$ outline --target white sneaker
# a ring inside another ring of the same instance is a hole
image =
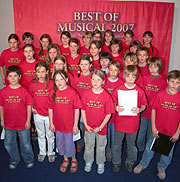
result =
[[[158,169],[158,173],[157,176],[158,176],[160,180],[164,180],[166,176],[165,170],[162,169]]]
[[[84,170],[87,172],[90,172],[92,167],[92,163],[86,163],[85,166]]]
[[[134,168],[133,172],[136,174],[138,174],[143,170],[143,166],[140,164],[139,164]]]
[[[45,155],[38,155],[38,162],[43,162],[45,158]]]
[[[98,164],[97,174],[98,173],[99,174],[103,174],[105,170],[104,166],[104,162],[103,164]]]

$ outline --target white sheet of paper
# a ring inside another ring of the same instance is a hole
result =
[[[73,133],[73,141],[77,141],[77,140],[81,139],[80,130],[78,133],[74,135]]]
[[[128,90],[130,91],[126,90],[128,91],[122,90],[118,90],[118,104],[119,106],[123,106],[124,110],[125,111],[119,112],[119,116],[137,116],[137,114],[132,112],[131,110],[133,107],[137,107],[138,95],[138,91],[136,90]]]
[[[1,134],[1,140],[5,139],[5,131],[3,127]]]

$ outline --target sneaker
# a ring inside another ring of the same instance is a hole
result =
[[[17,165],[15,162],[11,162],[9,165],[9,169],[16,169]]]
[[[98,173],[99,174],[103,174],[105,170],[104,166],[104,162],[103,164],[98,164],[97,174]]]
[[[48,157],[48,161],[51,163],[53,163],[55,160],[56,156],[54,155],[49,155]]]
[[[134,168],[133,172],[136,174],[138,174],[143,170],[143,166],[140,164],[139,164]]]
[[[112,149],[106,151],[106,158],[108,162],[111,162],[112,158],[112,154],[111,150]]]
[[[34,167],[34,162],[28,162],[30,163],[26,163],[26,168],[30,168]]]
[[[92,167],[92,163],[86,163],[85,166],[84,170],[86,171],[84,172],[90,172]]]
[[[43,162],[45,158],[45,155],[38,155],[38,162]]]
[[[165,170],[162,169],[158,169],[158,173],[157,176],[158,176],[160,180],[164,180],[166,176]]]
[[[120,164],[114,164],[113,167],[113,171],[115,172],[119,172],[120,168]]]
[[[125,168],[128,172],[132,172],[133,168],[133,165],[129,163],[127,163],[125,164]]]

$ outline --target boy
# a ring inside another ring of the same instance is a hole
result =
[[[165,89],[159,92],[155,98],[153,100],[151,104],[152,108],[151,118],[152,126],[152,134],[151,134],[147,143],[146,148],[142,156],[142,158],[140,162],[134,169],[134,173],[136,174],[140,173],[143,169],[147,168],[154,154],[154,151],[150,150],[150,147],[152,143],[153,139],[159,137],[158,135],[158,131],[164,134],[171,136],[171,137],[170,141],[173,142],[177,141],[179,137],[180,131],[180,90],[179,92],[180,84],[180,71],[178,70],[173,70],[168,73],[167,79],[168,87]],[[168,166],[170,163],[172,158],[174,147],[174,145],[169,154],[169,156],[161,155],[160,161],[157,165],[158,169],[158,176],[161,180],[165,180],[166,175],[165,171]]]
[[[97,28],[96,30],[92,32],[92,39],[97,41],[102,42],[102,35],[101,30],[100,32]]]
[[[135,80],[137,79],[138,71],[137,67],[134,65],[130,65],[125,68],[123,75],[124,77],[125,83],[116,88],[113,93],[113,98],[116,112],[121,112],[125,109],[122,106],[118,105],[118,90],[130,91],[135,90],[138,92],[137,101],[137,107],[134,107],[131,109],[132,113],[136,113],[138,115],[136,116],[120,116],[116,113],[115,117],[114,134],[113,156],[112,162],[113,164],[113,170],[117,173],[120,169],[121,160],[122,144],[124,138],[126,135],[127,147],[127,157],[125,163],[125,167],[127,171],[132,172],[132,168],[134,163],[137,159],[137,149],[135,144],[137,133],[137,132],[139,125],[139,116],[141,112],[145,110],[147,103],[146,97],[144,92],[139,86],[135,84]]]
[[[29,93],[24,87],[19,84],[19,80],[21,77],[21,73],[20,69],[17,65],[13,65],[7,68],[7,78],[10,84],[4,88],[0,91],[0,100],[1,122],[1,126],[4,127],[5,131],[5,136],[4,145],[6,149],[10,156],[9,170],[10,169],[15,169],[20,161],[20,156],[18,148],[17,140],[17,136],[18,134],[19,138],[21,149],[21,154],[23,158],[27,168],[32,168],[34,165],[34,156],[30,140],[30,132],[29,130],[30,126],[31,112],[33,101],[33,100]]]
[[[108,67],[112,60],[112,57],[110,53],[106,52],[105,52],[101,54],[100,59],[100,65],[101,69],[105,74],[106,76],[109,72]]]
[[[85,45],[81,47],[80,52],[81,55],[85,54],[90,55],[90,45],[92,38],[92,33],[88,31],[86,31],[83,35],[82,39],[84,44]]]

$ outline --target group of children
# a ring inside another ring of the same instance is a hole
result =
[[[16,34],[11,34],[8,39],[10,48],[2,52],[0,60],[0,71],[3,83],[7,86],[0,91],[0,104],[1,124],[5,130],[5,136],[4,145],[10,156],[9,169],[15,169],[20,160],[16,136],[18,133],[21,149],[21,153],[27,168],[34,167],[34,156],[30,141],[31,113],[33,113],[33,118],[38,136],[39,152],[38,161],[43,162],[47,154],[49,162],[54,162],[56,158],[54,150],[56,145],[57,152],[65,158],[60,167],[60,172],[66,172],[69,164],[69,158],[72,158],[70,170],[73,173],[78,170],[78,163],[76,157],[76,151],[80,152],[85,143],[84,157],[85,163],[84,171],[90,172],[94,161],[94,149],[96,149],[96,161],[98,174],[103,174],[105,170],[105,161],[112,161],[113,165],[113,170],[117,173],[120,169],[123,144],[123,139],[126,138],[127,150],[127,155],[125,163],[126,170],[130,172],[139,173],[147,167],[152,158],[154,153],[150,148],[153,138],[159,137],[158,132],[171,136],[171,141],[174,142],[179,139],[180,129],[180,114],[179,110],[180,102],[180,94],[179,90],[180,82],[180,70],[173,70],[168,73],[167,79],[160,74],[161,68],[161,60],[157,49],[151,43],[153,37],[152,32],[146,31],[143,35],[143,44],[133,39],[134,33],[130,30],[126,31],[124,35],[124,42],[115,38],[111,30],[106,30],[103,39],[101,32],[97,30],[93,32],[85,32],[83,36],[84,46],[80,46],[79,40],[71,37],[70,33],[66,31],[61,34],[62,45],[51,44],[51,37],[47,34],[43,34],[40,39],[40,48],[38,49],[33,46],[33,35],[28,32],[24,33],[22,37],[25,44],[22,50],[18,46],[19,40]],[[126,116],[121,114],[125,109],[118,100],[118,90],[129,91],[137,90],[137,106],[130,109],[134,116]],[[165,178],[165,170],[170,163],[174,147],[168,156],[161,155],[161,159],[158,165],[158,175],[161,180]],[[133,166],[137,159],[138,151],[144,151],[139,165],[133,169]],[[75,144],[73,140],[73,136],[79,133],[81,129],[81,139]],[[5,65],[6,75],[4,70]]]

